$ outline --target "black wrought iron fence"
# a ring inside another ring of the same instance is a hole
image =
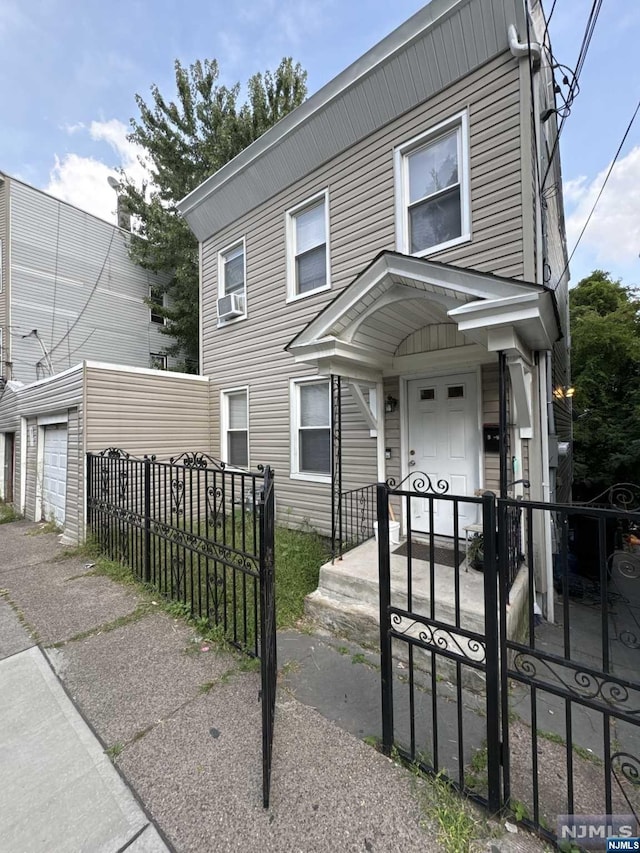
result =
[[[339,557],[344,553],[368,540],[374,536],[374,526],[376,522],[376,484],[370,484],[357,489],[342,492],[340,499],[340,523],[333,532],[332,553],[334,558]]]
[[[638,664],[640,645],[640,508],[631,487],[617,488],[618,502],[599,496],[604,506],[576,506],[501,498],[486,493],[481,499],[456,497],[421,474],[422,485],[380,484],[378,496],[383,747],[389,753],[394,745],[400,754],[429,772],[442,773],[458,787],[493,810],[510,807],[517,818],[553,842],[563,839],[563,816],[631,815],[635,823],[640,817],[640,684]],[[448,561],[436,536],[428,533],[426,549],[408,539],[405,557],[389,550],[388,504],[392,497],[401,497],[408,520],[421,514],[430,527],[449,508],[453,513],[453,561]],[[484,549],[484,575],[461,571],[458,538],[463,510],[481,502]]]
[[[277,673],[274,556],[274,527],[275,523],[273,473],[268,466],[254,472],[235,469],[203,453],[185,453],[164,463],[149,455],[139,459],[115,447],[97,454],[87,453],[87,522],[92,534],[106,556],[131,567],[135,576],[169,599],[183,604],[188,612],[220,630],[226,640],[248,654],[261,658],[263,733],[263,803],[268,806]]]

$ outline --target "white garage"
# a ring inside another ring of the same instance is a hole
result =
[[[44,437],[42,493],[42,516],[44,520],[53,521],[62,529],[65,518],[65,502],[67,478],[67,424],[55,424],[44,426]]]

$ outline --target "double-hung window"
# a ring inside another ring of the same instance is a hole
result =
[[[399,251],[416,255],[431,253],[470,239],[467,116],[464,112],[401,146],[395,151],[397,242]]]
[[[315,380],[291,380],[291,420],[292,430],[291,443],[292,449],[291,470],[292,476],[324,482],[330,480],[331,466],[331,426],[330,381],[325,379]]]
[[[288,300],[294,300],[330,287],[328,231],[329,233],[328,206],[328,193],[324,191],[287,212],[287,262]]]
[[[150,322],[157,325],[164,325],[166,321],[164,316],[159,309],[164,308],[164,293],[160,288],[151,286],[149,289],[150,313]]]
[[[235,319],[241,319],[246,317],[246,256],[245,243],[244,238],[219,252],[218,257],[218,318],[220,323],[225,323]]]
[[[222,391],[222,430],[221,453],[223,460],[234,467],[249,468],[248,404],[248,388],[239,388]]]

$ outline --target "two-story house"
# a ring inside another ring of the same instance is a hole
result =
[[[433,0],[186,197],[178,206],[201,243],[201,372],[211,378],[213,447],[227,462],[240,466],[268,463],[276,469],[279,516],[292,525],[307,521],[328,534],[348,491],[392,477],[398,482],[416,470],[447,481],[453,494],[471,495],[479,489],[509,490],[511,481],[529,479],[532,499],[566,496],[569,458],[557,456],[557,435],[568,441],[571,427],[561,390],[567,387],[567,269],[553,83],[542,10],[536,2],[528,15],[525,0]],[[415,500],[411,530],[427,530],[421,502]],[[439,534],[452,535],[452,519],[444,514],[437,522]]]
[[[4,468],[0,481],[0,498],[11,502],[30,519],[54,520],[72,540],[84,536],[84,452],[118,444],[135,453],[167,453],[182,450],[190,438],[202,448],[209,403],[202,398],[205,381],[169,372],[178,362],[163,352],[171,339],[161,333],[165,320],[148,300],[163,304],[159,278],[130,260],[127,244],[130,233],[9,176],[0,175],[0,456]],[[185,407],[190,407],[197,434],[182,424]]]

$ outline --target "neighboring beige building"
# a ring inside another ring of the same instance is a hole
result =
[[[294,525],[307,521],[327,534],[335,521],[338,494],[390,477],[405,479],[414,467],[449,482],[453,493],[471,494],[479,488],[506,489],[509,481],[529,477],[531,498],[546,499],[567,495],[570,460],[557,454],[557,431],[565,442],[571,437],[568,410],[553,392],[568,385],[566,254],[555,104],[547,50],[536,42],[545,28],[536,2],[527,25],[524,0],[434,0],[187,196],[178,206],[201,243],[201,372],[211,378],[212,453],[239,465],[271,464],[276,470],[279,516]],[[451,519],[442,519],[439,532],[451,534]],[[424,519],[414,517],[413,530],[424,529]]]
[[[208,452],[210,444],[208,379],[192,375],[86,361],[53,377],[20,387],[11,382],[0,398],[0,453],[5,462],[4,477],[0,478],[0,498],[12,501],[16,509],[32,521],[52,520],[62,529],[65,540],[72,542],[84,540],[86,501],[86,452],[99,452],[109,447],[120,447],[131,455],[154,455],[164,461],[187,450]]]

